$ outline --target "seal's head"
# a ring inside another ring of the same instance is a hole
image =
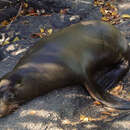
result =
[[[16,102],[16,97],[11,85],[11,82],[9,80],[3,79],[2,81],[1,79],[0,86],[0,117],[6,116],[6,115],[15,110],[18,106],[18,104]]]

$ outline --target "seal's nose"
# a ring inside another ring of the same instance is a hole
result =
[[[7,115],[8,111],[8,105],[7,105],[3,102],[1,100],[0,105],[0,117],[2,117],[6,115]]]

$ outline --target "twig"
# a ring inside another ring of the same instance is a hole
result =
[[[20,16],[20,13],[22,9],[23,3],[22,1],[21,4],[17,14],[15,18],[13,18],[15,19],[11,21],[10,24],[9,23],[6,27],[6,30],[8,30],[13,22],[15,21],[18,16]]]
[[[0,0],[0,2],[4,2],[11,3],[13,2],[6,0]]]

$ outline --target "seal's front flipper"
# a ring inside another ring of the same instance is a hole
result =
[[[112,95],[105,91],[104,90],[101,85],[98,84],[94,79],[94,75],[93,71],[91,71],[89,70],[86,76],[86,79],[85,86],[92,97],[98,101],[106,105],[107,106],[118,109],[126,110],[130,110],[130,101],[125,100]],[[92,68],[91,70],[93,70]]]
[[[97,78],[97,83],[101,86],[102,86],[104,90],[106,90],[110,89],[116,85],[120,80],[122,80],[128,71],[129,70],[129,66],[128,65],[124,63],[121,63],[115,66],[113,67],[115,68],[112,68],[106,72],[105,71],[105,75],[104,73],[103,76],[98,79]]]

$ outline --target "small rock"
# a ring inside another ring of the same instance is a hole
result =
[[[80,16],[78,15],[74,15],[72,16],[71,16],[69,20],[71,21],[69,22],[76,22],[80,21]]]

